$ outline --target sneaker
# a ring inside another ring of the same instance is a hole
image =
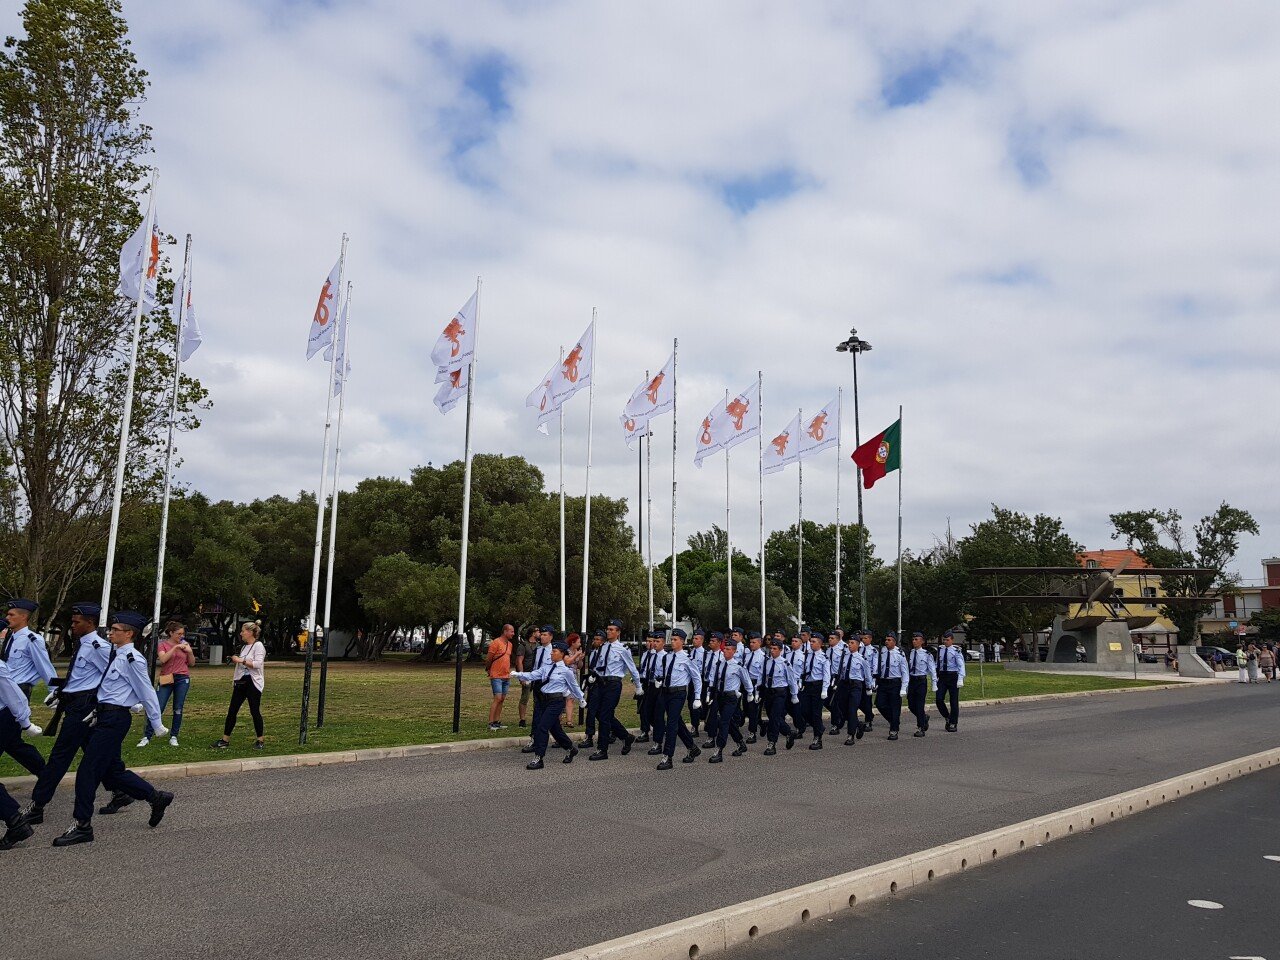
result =
[[[265,751],[265,743],[262,741],[256,741],[253,747],[254,751]]]
[[[142,748],[148,746],[150,739],[144,736],[136,745],[138,748]]]
[[[670,770],[674,767],[671,758],[665,757],[655,768],[660,771]]]
[[[149,819],[149,826],[153,828],[159,825],[165,814],[166,809],[174,801],[174,794],[166,791],[157,791],[155,797],[150,801],[151,811]]]
[[[491,731],[497,731],[501,729],[501,725],[495,722],[490,722],[487,728]]]
[[[22,817],[17,817],[0,839],[0,850],[8,850],[31,837],[34,832],[28,821]]]
[[[23,821],[29,825],[41,825],[44,821],[44,816],[43,807],[32,803],[28,807],[22,814]]]
[[[179,742],[176,736],[171,736],[169,739],[169,745],[172,747],[179,747]]]
[[[535,759],[526,764],[526,770],[539,770],[544,769],[544,762],[542,757],[536,757]]]
[[[220,750],[225,750],[229,748],[229,742],[220,739],[211,745],[211,749]]]

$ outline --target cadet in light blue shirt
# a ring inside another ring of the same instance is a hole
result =
[[[29,737],[41,733],[40,728],[30,724],[30,710],[27,694],[13,679],[9,666],[0,660],[0,717],[0,755],[8,754],[31,773],[39,775],[45,766],[45,761],[34,745],[24,740],[24,734]],[[28,730],[34,730],[36,734],[31,734]]]
[[[788,705],[799,703],[799,680],[790,665],[788,656],[783,655],[784,642],[781,635],[776,633],[770,642],[770,655],[762,671],[761,696],[765,703],[768,719],[767,735],[769,744],[763,754],[767,756],[776,755],[776,745],[779,735],[786,736],[786,749],[790,749],[795,745],[796,733],[787,721]]]
[[[886,635],[884,645],[879,653],[874,676],[876,688],[875,700],[876,707],[890,726],[889,740],[897,740],[900,721],[902,696],[908,680],[909,670],[907,662],[897,647],[896,633],[889,631]]]
[[[838,629],[833,629],[828,635],[828,646],[825,652],[830,666],[829,694],[826,705],[830,711],[831,719],[830,733],[838,735],[845,722],[845,698],[839,688],[842,669],[845,659],[849,654],[849,648]]]
[[[665,634],[655,629],[646,636],[646,650],[642,656],[639,671],[644,687],[644,692],[638,695],[637,709],[641,731],[636,743],[649,743],[651,732],[654,745],[648,752],[652,755],[660,754],[664,731],[663,718],[663,699],[657,688],[656,678],[660,676],[667,655],[665,651]]]
[[[836,702],[842,705],[843,715],[849,725],[845,745],[853,745],[865,734],[866,725],[859,720],[858,711],[871,681],[871,669],[861,654],[859,648],[859,635],[853,634],[850,638],[846,654],[842,662],[840,672],[836,680],[838,684]]]
[[[724,640],[721,658],[712,666],[708,696],[715,696],[717,704],[718,730],[715,742],[716,752],[708,761],[714,763],[723,762],[723,751],[728,739],[732,738],[737,746],[732,755],[741,756],[748,751],[740,730],[741,714],[739,700],[742,695],[750,696],[754,694],[754,685],[750,676],[736,657],[736,644],[732,636]]]
[[[764,665],[768,655],[762,648],[762,640],[759,632],[751,631],[748,635],[748,641],[742,656],[742,664],[750,676],[754,685],[759,687]],[[759,694],[745,700],[744,711],[746,717],[748,734],[745,743],[752,744],[757,743],[760,724],[762,703]]]
[[[31,723],[29,706],[26,695],[11,678],[6,665],[0,660],[0,723],[4,730],[3,737],[32,737],[41,735],[41,728]],[[0,817],[8,827],[0,842],[0,850],[7,850],[31,836],[33,831],[24,819],[17,803],[0,783]]]
[[[706,677],[710,651],[705,645],[705,635],[701,629],[696,629],[691,638],[691,645],[686,650],[690,660],[704,682]],[[693,708],[693,699],[691,690],[690,695],[690,719],[691,733],[694,738],[699,736],[703,711],[701,707]]]
[[[616,718],[616,710],[621,694],[622,678],[628,674],[632,677],[637,695],[643,694],[643,684],[634,660],[631,655],[619,641],[623,625],[621,620],[614,619],[606,626],[606,636],[598,663],[594,697],[600,697],[600,704],[597,715],[599,726],[597,749],[588,759],[594,761],[607,759],[611,740],[620,740],[623,744],[621,752],[624,756],[628,754],[636,739]]]
[[[97,696],[97,706],[91,715],[92,728],[77,775],[73,825],[54,841],[54,846],[61,847],[94,841],[92,820],[94,796],[100,784],[113,792],[121,792],[151,805],[150,827],[157,827],[174,798],[172,793],[158,790],[135,773],[126,769],[121,757],[121,746],[132,722],[131,707],[140,703],[158,736],[168,732],[162,723],[156,694],[150,683],[145,657],[133,646],[149,619],[136,611],[121,611],[112,616],[109,634],[113,648]]]
[[[953,633],[949,630],[943,633],[943,642],[938,651],[938,657],[935,704],[944,720],[946,732],[956,732],[958,727],[959,703],[958,689],[963,686],[966,673],[965,652],[953,645]]]
[[[573,697],[585,710],[586,704],[585,697],[572,670],[563,662],[569,648],[563,641],[555,641],[550,646],[550,660],[530,672],[514,672],[513,676],[520,682],[529,683],[538,694],[535,710],[532,746],[523,750],[537,754],[525,767],[531,770],[544,769],[544,758],[550,737],[567,752],[562,762],[569,765],[576,756],[579,750],[564,732],[560,719],[564,711],[566,697]]]
[[[873,729],[874,714],[873,705],[873,696],[876,684],[876,671],[879,659],[879,649],[874,644],[873,635],[870,630],[864,629],[860,633],[861,648],[859,652],[867,669],[869,679],[863,693],[862,700],[858,708],[863,716],[862,730],[869,731]]]
[[[659,684],[658,695],[661,699],[662,724],[665,734],[662,749],[665,758],[656,766],[658,770],[671,770],[677,737],[688,751],[682,762],[691,764],[701,753],[684,722],[683,710],[691,694],[695,709],[700,707],[703,685],[700,671],[684,649],[685,633],[681,628],[674,628],[671,637],[672,651],[665,654],[661,672],[656,679]]]
[[[822,713],[831,678],[830,664],[825,655],[822,634],[815,631],[811,636],[809,648],[805,653],[800,673],[800,706],[807,727],[813,731],[813,740],[809,746],[810,750],[820,750],[825,729]]]
[[[28,627],[29,619],[38,610],[38,605],[33,601],[26,599],[10,600],[7,616],[9,629],[0,652],[0,660],[7,662],[11,678],[28,697],[35,685],[42,681],[52,690],[57,676],[43,638]]]
[[[923,737],[927,734],[929,723],[927,711],[927,688],[931,680],[936,689],[937,675],[933,658],[925,645],[923,632],[916,631],[912,637],[912,647],[907,655],[909,676],[907,694],[908,708],[917,721],[917,729],[912,736]]]

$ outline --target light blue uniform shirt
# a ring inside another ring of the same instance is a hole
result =
[[[827,694],[831,678],[830,665],[823,651],[814,651],[811,647],[805,654],[800,671],[800,683],[821,681],[823,698]]]
[[[105,673],[98,691],[97,700],[99,704],[107,704],[129,708],[137,704],[142,704],[153,729],[158,730],[163,727],[156,691],[152,686],[149,677],[146,659],[130,642],[118,647]]]
[[[15,684],[35,684],[42,681],[46,683],[57,676],[43,638],[27,627],[23,627],[13,633],[11,644],[7,638],[6,643],[9,647],[8,665],[11,678]]]
[[[734,659],[727,659],[722,656],[719,661],[712,666],[710,684],[712,689],[722,694],[731,694],[736,695],[740,693],[752,694],[755,688],[753,682],[741,663]]]
[[[30,709],[27,697],[13,680],[6,664],[0,660],[0,710],[7,710],[18,723],[19,728],[24,729],[30,725]]]
[[[685,652],[696,669],[701,673],[705,673],[705,666],[710,652],[705,645],[686,648]]]
[[[584,695],[572,669],[562,661],[559,663],[550,660],[531,672],[512,672],[518,681],[527,683],[543,681],[542,692],[545,696],[570,696],[574,699],[580,701],[584,699]]]
[[[692,686],[694,691],[694,699],[701,700],[703,683],[700,671],[690,658],[686,651],[682,650],[678,652],[666,652],[661,673],[655,674],[655,682],[662,687],[671,687]]]
[[[603,677],[614,677],[621,678],[629,673],[635,684],[642,684],[641,676],[631,655],[619,641],[607,641],[601,646],[602,654],[600,661],[599,674]]]
[[[854,652],[850,647],[847,652],[836,678],[842,682],[862,682],[866,688],[871,686],[871,666],[861,655],[861,651]]]
[[[902,691],[905,695],[909,671],[907,661],[900,650],[896,648],[890,651],[885,647],[879,651],[875,672],[877,685],[881,679],[897,679],[901,680]]]
[[[938,648],[938,658],[937,671],[942,672],[953,672],[958,673],[959,680],[963,681],[966,675],[966,667],[964,651],[953,645],[949,647],[944,644]]]
[[[95,630],[80,639],[76,657],[68,672],[68,681],[61,689],[61,693],[75,693],[95,690],[108,663],[112,646]]]
[[[742,660],[743,665],[751,677],[754,684],[759,685],[765,661],[768,656],[763,649],[753,651],[747,649]]]
[[[525,672],[533,672],[544,666],[548,665],[552,662],[551,655],[551,643],[538,645],[533,654],[530,670]]]
[[[639,674],[645,683],[657,683],[662,675],[668,654],[665,650],[646,650],[641,659],[641,665],[639,669]]]
[[[804,658],[808,648],[803,646],[798,649],[789,648],[781,654],[787,659],[793,671],[798,675],[803,666]]]
[[[922,646],[921,648],[912,648],[905,655],[908,661],[910,677],[928,677],[936,687],[937,674],[934,659],[927,649]]]
[[[792,669],[786,654],[781,653],[776,657],[770,656],[763,669],[762,686],[767,690],[787,689],[791,698],[798,697],[799,680],[796,673]]]
[[[879,661],[880,648],[872,644],[864,644],[861,648],[860,653],[870,677],[870,688],[874,690],[876,683],[876,672]]]

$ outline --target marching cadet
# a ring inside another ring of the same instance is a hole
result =
[[[723,750],[729,738],[733,739],[737,747],[731,754],[736,757],[744,754],[748,751],[740,730],[741,718],[739,699],[744,690],[748,695],[754,695],[754,687],[749,676],[736,656],[735,642],[732,636],[724,641],[722,655],[713,668],[711,690],[717,701],[718,732],[715,743],[716,751],[708,760],[712,763],[723,763]]]
[[[801,674],[805,657],[808,647],[801,635],[797,633],[790,638],[789,651],[784,652],[784,656],[788,659],[793,675],[798,678]],[[806,728],[804,713],[798,701],[789,705],[791,717],[795,725],[798,737],[803,736]]]
[[[900,723],[901,702],[908,675],[908,666],[905,658],[897,648],[896,635],[893,631],[887,631],[884,643],[878,655],[875,676],[875,705],[890,727],[889,740],[897,741]]]
[[[623,676],[630,673],[637,695],[643,694],[643,685],[633,657],[619,641],[623,625],[622,620],[614,619],[608,623],[599,669],[599,679],[595,685],[601,698],[597,716],[599,727],[596,751],[589,756],[588,760],[607,760],[610,742],[613,738],[623,742],[622,755],[628,755],[636,738],[616,719],[616,709],[620,699]]]
[[[786,721],[788,704],[799,704],[799,682],[789,663],[789,658],[782,655],[784,644],[782,632],[777,630],[771,640],[769,657],[762,671],[762,697],[767,705],[768,724],[767,735],[769,745],[762,753],[766,756],[776,756],[776,745],[780,733],[786,737],[786,750],[793,749],[797,734]]]
[[[844,661],[848,654],[848,647],[843,638],[843,631],[837,628],[828,633],[828,646],[826,652],[831,680],[827,705],[831,715],[830,733],[834,735],[840,733],[845,721],[845,698],[839,687],[839,679],[841,675]]]
[[[594,739],[597,726],[598,707],[600,698],[596,689],[598,678],[598,670],[601,659],[601,652],[605,637],[605,631],[597,628],[592,637],[592,649],[588,659],[585,679],[588,702],[585,719],[585,738],[578,743],[578,747],[594,747]]]
[[[959,701],[958,689],[963,686],[966,673],[965,652],[953,646],[953,632],[948,630],[943,633],[942,643],[938,652],[937,676],[935,684],[936,697],[935,702],[938,710],[945,722],[944,729],[948,732],[956,732],[958,728]]]
[[[862,728],[864,732],[870,732],[873,728],[874,715],[873,704],[873,697],[876,685],[876,672],[879,660],[879,649],[874,644],[873,635],[869,629],[864,628],[860,631],[861,647],[861,652],[870,680],[864,688],[861,702],[858,707],[864,718]]]
[[[77,752],[85,748],[93,728],[84,722],[95,706],[95,695],[110,659],[112,645],[96,631],[100,608],[96,603],[85,602],[71,605],[71,635],[79,641],[77,651],[63,682],[49,704],[55,707],[55,715],[46,732],[57,737],[44,768],[38,775],[29,806],[24,813],[25,821],[32,826],[43,823],[43,809],[52,798]],[[120,807],[132,802],[132,797],[123,794]]]
[[[665,735],[662,751],[666,756],[657,766],[658,771],[672,769],[677,736],[688,751],[682,762],[693,763],[701,752],[683,721],[683,710],[690,694],[696,709],[701,707],[702,683],[700,671],[684,649],[685,630],[674,628],[671,637],[672,650],[666,654],[659,677]]]
[[[819,631],[811,633],[809,649],[806,653],[800,675],[800,706],[807,728],[813,729],[813,740],[809,746],[809,750],[820,750],[825,729],[822,713],[830,682],[830,665],[823,651],[823,634]]]
[[[686,652],[693,666],[699,673],[703,687],[705,685],[709,660],[709,651],[705,645],[705,635],[703,629],[699,628],[694,630],[691,640],[691,646]],[[691,735],[696,738],[700,735],[700,726],[703,710],[701,706],[693,707],[693,693],[691,689],[690,694],[690,715]]]
[[[651,670],[655,657],[655,651],[653,633],[649,632],[644,637],[644,651],[640,657],[639,672],[646,693],[637,695],[636,704],[640,733],[635,742],[642,744],[650,742],[651,714],[653,686],[653,675]]]
[[[864,736],[865,724],[860,721],[858,711],[866,690],[871,682],[871,670],[859,650],[860,634],[854,633],[849,636],[848,649],[841,665],[840,674],[836,680],[838,687],[836,701],[841,707],[843,716],[847,718],[848,725],[848,735],[844,741],[844,745],[853,745]]]
[[[0,661],[0,750],[12,753],[11,740],[39,736],[43,730],[31,722],[30,708],[27,696],[12,679],[6,664]],[[33,831],[22,814],[17,803],[0,784],[0,817],[8,827],[0,842],[0,850],[7,850],[31,836]]]
[[[708,637],[708,649],[703,677],[703,685],[705,693],[703,715],[706,739],[702,744],[702,748],[714,748],[719,727],[719,711],[718,700],[711,687],[712,673],[723,658],[723,634],[714,630]]]
[[[162,723],[156,693],[149,680],[146,659],[135,647],[135,640],[141,636],[148,619],[143,614],[123,610],[112,617],[108,638],[115,649],[110,653],[107,666],[97,688],[97,705],[85,722],[92,727],[76,779],[74,822],[68,830],[53,841],[53,846],[61,847],[94,841],[92,820],[94,797],[99,784],[114,792],[122,792],[151,805],[150,827],[158,826],[175,796],[171,792],[158,790],[135,773],[126,769],[121,757],[121,745],[131,726],[133,705],[141,703],[157,737],[168,733]]]
[[[924,636],[922,632],[917,631],[912,634],[912,646],[908,658],[908,668],[909,676],[907,693],[908,707],[918,725],[913,737],[924,737],[927,733],[929,722],[927,711],[927,693],[930,682],[937,689],[937,677],[934,659],[924,644]]]
[[[565,642],[557,640],[550,645],[550,660],[532,671],[512,674],[520,681],[530,683],[539,694],[536,700],[533,731],[533,751],[535,758],[526,765],[526,769],[539,770],[544,768],[544,758],[550,737],[562,748],[568,751],[562,762],[570,764],[579,752],[564,731],[560,719],[564,710],[566,697],[571,696],[585,709],[586,700],[573,672],[564,662],[569,649]]]
[[[766,655],[762,649],[761,634],[752,630],[748,635],[748,641],[742,656],[742,664],[747,671],[755,688],[759,687]],[[746,744],[755,744],[758,740],[758,735],[760,728],[761,698],[757,695],[744,701],[744,711],[747,721],[748,734]]]
[[[51,691],[57,684],[57,675],[50,658],[44,639],[29,628],[29,619],[38,609],[38,604],[28,599],[14,599],[8,604],[7,619],[9,628],[0,653],[0,660],[7,662],[11,678],[28,698],[37,683],[43,681]]]
[[[659,687],[670,655],[665,649],[665,632],[660,630],[654,630],[650,634],[654,655],[650,663],[650,674],[645,680],[646,695],[643,701],[648,703],[649,726],[652,736],[653,744],[647,752],[651,757],[662,754],[666,728],[665,698]],[[649,738],[641,737],[637,742],[643,742]]]

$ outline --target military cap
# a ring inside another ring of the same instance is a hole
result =
[[[553,650],[557,650],[565,654],[568,654],[569,650],[568,644],[562,641],[554,641],[551,646]]]
[[[30,613],[35,613],[38,608],[38,604],[31,600],[23,598],[19,598],[10,600],[6,609],[18,609]]]
[[[70,609],[72,614],[97,621],[102,609],[99,604],[91,602],[80,602],[72,605]]]
[[[131,628],[140,633],[144,629],[148,622],[149,618],[143,614],[135,611],[124,610],[114,613],[109,621],[113,624],[123,624]]]
[[[671,632],[671,637],[679,637],[682,639],[688,638],[686,632],[681,628],[676,627]]]

